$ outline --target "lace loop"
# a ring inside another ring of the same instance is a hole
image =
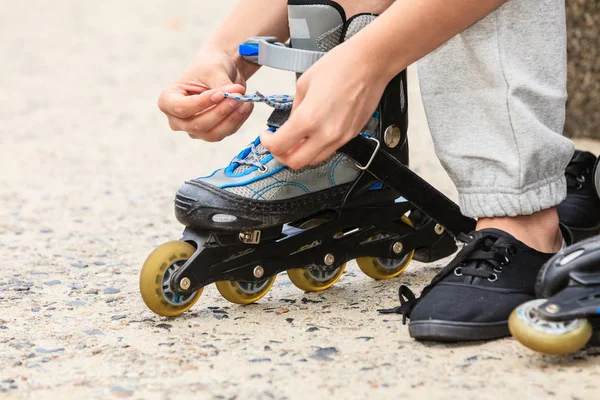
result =
[[[405,285],[401,285],[399,288],[398,294],[400,302],[400,306],[388,309],[378,309],[377,311],[383,314],[388,314],[393,313],[402,314],[403,318],[402,323],[405,324],[407,319],[412,311],[418,300],[413,292]]]
[[[255,91],[255,94],[251,95],[244,95],[236,93],[224,93],[224,97],[232,99],[238,101],[249,103],[249,102],[256,103],[264,103],[271,107],[275,109],[284,110],[288,110],[292,108],[293,104],[294,96],[292,95],[274,95],[266,96],[259,92],[260,91]]]
[[[268,167],[263,164],[261,160],[264,155],[270,154],[269,150],[263,149],[258,149],[257,146],[258,146],[257,141],[253,141],[255,142],[250,143],[246,149],[239,155],[231,161],[231,164],[246,165],[258,168],[259,172],[264,173],[268,172]]]

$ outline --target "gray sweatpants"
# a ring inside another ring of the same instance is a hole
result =
[[[473,217],[492,217],[526,215],[555,206],[566,197],[565,169],[574,151],[572,142],[562,136],[565,113],[566,87],[566,33],[564,0],[509,0],[506,4],[471,27],[419,62],[418,67],[422,97],[437,154],[458,190],[461,209],[465,215]]]

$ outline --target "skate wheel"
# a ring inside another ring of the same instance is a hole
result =
[[[262,281],[254,282],[222,281],[215,282],[218,290],[224,298],[233,303],[244,305],[254,303],[263,297],[270,289],[276,280],[276,275]]]
[[[333,269],[323,266],[314,266],[302,268],[291,269],[287,271],[288,277],[295,286],[303,291],[310,292],[322,291],[327,289],[333,285],[341,276],[345,269],[346,264],[344,264],[339,267]],[[306,221],[299,227],[303,229],[307,229],[315,227],[327,221],[326,219],[321,219],[318,218]],[[305,246],[301,250],[309,247],[311,246]]]
[[[291,269],[287,271],[288,277],[295,286],[300,289],[307,292],[314,292],[326,290],[339,280],[345,269],[346,264],[344,264],[334,269],[319,266],[315,266],[303,268]]]
[[[171,291],[170,286],[170,280],[174,273],[185,264],[186,261],[193,255],[196,250],[193,246],[188,243],[179,241],[172,241],[163,244],[154,250],[147,258],[142,268],[140,275],[140,292],[144,302],[150,310],[159,315],[166,316],[176,316],[181,314],[191,308],[201,295],[202,289],[185,296],[178,295]]]
[[[359,267],[365,275],[377,280],[384,280],[393,278],[399,276],[407,267],[412,260],[415,251],[413,250],[400,259],[390,259],[374,257],[365,257],[357,258],[356,261]],[[413,228],[413,224],[406,216],[402,216],[402,221]]]
[[[384,280],[393,278],[399,276],[407,267],[411,261],[414,253],[414,250],[403,258],[398,260],[394,259],[387,259],[372,257],[365,257],[357,258],[356,261],[359,267],[364,274],[376,280]]]
[[[527,347],[533,350],[547,354],[560,355],[572,353],[577,351],[583,348],[592,336],[592,327],[588,320],[584,319],[577,319],[566,321],[550,321],[543,319],[536,311],[540,305],[544,304],[547,301],[543,299],[537,299],[523,304],[516,308],[511,314],[509,318],[509,329],[514,338]]]

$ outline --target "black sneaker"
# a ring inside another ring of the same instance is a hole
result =
[[[600,233],[600,198],[597,193],[594,183],[594,169],[597,159],[592,153],[580,151],[576,151],[572,159],[566,169],[567,189],[567,196],[565,200],[557,206],[560,221],[568,227],[572,232],[575,241],[579,241],[596,234]]]
[[[535,281],[541,267],[553,254],[541,253],[529,247],[505,232],[495,229],[485,229],[473,232],[464,240],[466,244],[451,262],[436,275],[417,300],[414,295],[406,286],[400,286],[400,296],[401,306],[394,309],[379,311],[400,313],[410,319],[409,330],[411,337],[421,340],[456,341],[488,340],[510,335],[508,328],[508,318],[513,309],[524,302],[535,298]],[[565,239],[569,244],[571,238],[567,228],[562,230]]]

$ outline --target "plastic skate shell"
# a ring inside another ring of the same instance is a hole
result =
[[[536,285],[536,295],[541,298],[548,298],[550,299],[537,310],[547,320],[559,320],[596,315],[600,316],[600,236],[596,236],[571,246],[561,251],[548,261],[540,272]]]

